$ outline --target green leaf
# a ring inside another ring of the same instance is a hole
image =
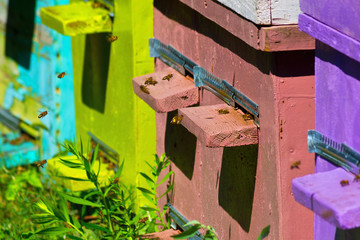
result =
[[[145,163],[151,168],[154,173],[156,171],[156,167],[153,166],[146,161]]]
[[[157,166],[158,165],[160,161],[158,155],[157,154],[153,155],[155,156],[155,160]]]
[[[155,195],[157,194],[155,194],[151,191],[145,188],[139,187],[136,188],[141,191],[143,194],[148,194],[156,196]]]
[[[29,172],[29,174],[27,180],[28,183],[35,187],[42,188],[43,188],[43,186],[39,177],[38,174],[34,168]]]
[[[104,231],[105,232],[110,233],[112,232],[108,229],[104,227],[97,225],[89,223],[83,222],[82,220],[81,224],[82,222],[82,225],[89,229]]]
[[[71,239],[78,240],[82,240],[84,239],[71,235],[67,234],[65,235]]]
[[[193,226],[181,233],[180,234],[171,236],[172,238],[177,239],[186,239],[194,236],[201,227],[201,226],[196,225],[194,226]]]
[[[161,198],[173,189],[174,185],[175,182],[173,182],[167,189],[159,198]]]
[[[257,239],[257,240],[261,240],[268,236],[270,232],[270,225],[269,225],[265,227],[261,232],[258,238]]]
[[[52,156],[52,158],[56,158],[62,156],[67,156],[67,153],[69,153],[69,151],[65,150],[61,151],[60,151],[56,154]]]
[[[142,172],[138,173],[145,178],[145,179],[154,184],[155,184],[154,180],[152,179],[146,174]]]
[[[89,179],[85,179],[77,178],[73,177],[65,176],[56,175],[55,177],[59,177],[60,178],[72,180],[77,181],[89,181]]]
[[[123,160],[116,173],[114,178],[120,177],[123,170],[124,165],[125,161],[126,160]]]
[[[65,198],[65,199],[69,201],[77,204],[89,206],[96,207],[100,207],[100,208],[104,206],[101,204],[97,204],[84,199],[72,196],[65,194],[61,193],[59,194]]]
[[[79,163],[77,159],[73,159],[77,161],[78,162],[75,162],[67,160],[60,158],[58,159],[60,159],[60,163],[70,168],[80,168],[84,169],[83,164],[81,164],[80,161]]]
[[[73,221],[71,221],[74,225],[74,226],[80,230],[82,230],[81,227],[82,227],[78,220],[72,215],[71,216],[71,220]]]
[[[156,211],[154,212],[159,211],[155,208],[150,207],[142,206],[144,207],[139,207],[142,209],[146,211],[151,211],[149,212],[154,211]]]
[[[160,183],[156,185],[159,186],[164,182],[173,174],[175,173],[172,171],[171,171],[165,175],[163,179],[159,182]]]
[[[108,193],[115,185],[111,185],[108,187],[107,188],[104,193],[104,197],[106,197]]]
[[[48,228],[41,230],[37,232],[36,233],[36,234],[47,235],[55,235],[53,236],[62,234],[72,231],[74,231],[74,229],[67,228],[63,227],[52,227]]]
[[[44,213],[42,214],[35,214],[31,216],[31,221],[37,224],[48,224],[58,221],[58,219],[54,216],[47,214],[48,213]]]
[[[99,149],[99,144],[97,144],[93,153],[90,161],[91,165],[91,169],[93,168],[95,161],[97,158],[98,153]]]

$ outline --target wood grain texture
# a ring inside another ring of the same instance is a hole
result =
[[[360,197],[360,192],[359,183],[353,181],[354,175],[351,174],[340,168],[325,172],[318,173],[297,178],[292,181],[293,185],[293,192],[295,199],[303,205],[310,209],[327,221],[335,225],[341,229],[350,229],[360,226],[360,203],[358,200]],[[343,186],[339,183],[343,180],[347,180],[350,185]]]
[[[197,137],[200,141],[208,147],[230,147],[254,144],[258,144],[258,131],[256,126],[252,120],[244,121],[242,111],[236,110],[225,104],[220,104],[218,105],[213,105],[179,109],[179,115],[184,115],[181,124]],[[218,109],[226,109],[230,112],[227,114],[219,114]]]
[[[170,67],[164,70],[134,78],[133,81],[133,87],[135,94],[139,96],[143,100],[152,108],[157,112],[169,112],[181,108],[187,107],[195,104],[199,102],[199,98],[198,89],[191,80],[186,78],[175,70]],[[151,77],[158,82],[155,86],[151,85],[146,85],[144,84],[147,78]],[[147,87],[149,94],[141,91],[140,86],[142,85]],[[169,74],[173,74],[173,77],[169,80],[162,80],[162,78]]]
[[[206,1],[206,8],[203,1],[178,0],[192,9],[198,12],[206,18],[214,22],[233,35],[245,42],[245,43],[258,50],[269,52],[315,49],[315,40],[305,33],[300,31],[297,25],[271,26],[265,26],[259,27],[252,22],[240,16],[230,9],[214,1]]]
[[[285,26],[280,26],[262,27],[260,31],[259,38],[259,49],[267,52],[286,51],[300,49],[305,50],[309,50],[314,49],[315,45],[315,40],[310,36],[304,32],[303,32],[298,29],[298,25],[289,25]]]

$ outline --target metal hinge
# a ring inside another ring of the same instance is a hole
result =
[[[174,229],[177,229],[177,227],[180,227],[183,231],[188,229],[192,227],[190,226],[188,226],[184,227],[185,224],[189,222],[186,218],[182,215],[169,203],[167,203],[167,204],[169,208],[169,214],[176,226],[173,226]],[[203,236],[198,230],[194,237],[189,238],[189,240],[203,240]]]
[[[15,130],[19,129],[20,121],[20,119],[19,119],[13,115],[7,110],[3,108],[0,108],[0,119],[1,123],[7,127],[11,130]]]
[[[90,132],[88,132],[88,134],[91,138],[91,140],[95,142],[97,144],[99,144],[99,149],[105,153],[108,156],[112,159],[115,164],[118,164],[119,158],[119,154],[117,152],[107,145],[93,134]]]
[[[359,168],[360,158],[360,154],[345,144],[343,143],[340,144],[329,138],[324,136],[320,133],[314,130],[308,130],[308,149],[310,153],[315,153],[319,155],[334,164],[339,166],[348,171],[356,175],[360,174]]]

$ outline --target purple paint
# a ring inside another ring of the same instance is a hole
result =
[[[328,26],[305,14],[299,15],[299,28],[313,37],[317,39],[316,46],[315,71],[315,94],[316,98],[315,123],[315,129],[326,136],[338,142],[344,142],[351,147],[360,152],[360,107],[360,83],[360,42]],[[339,207],[343,200],[343,193],[337,192],[344,189],[338,187],[335,191],[331,186],[324,185],[317,191],[328,191],[323,195],[309,196],[312,188],[303,186],[302,188],[297,185],[297,180],[294,180],[294,195],[297,195],[297,200],[309,208],[309,200],[315,213],[320,214],[322,209],[331,207],[325,198],[335,197],[332,210],[334,214],[333,218],[326,217],[328,221],[324,220],[324,216],[315,215],[315,239],[320,240],[337,239],[340,233],[345,232],[335,227],[337,226],[342,229],[349,229],[360,225],[360,217],[356,215],[358,211],[349,211],[349,208],[357,207],[357,201],[348,203],[346,207]],[[327,1],[320,1],[321,3],[311,1],[311,4],[318,8],[310,9],[310,2],[302,5],[304,11],[320,19],[324,19],[328,20],[334,10],[327,6],[323,8],[320,5]],[[325,160],[317,156],[316,161],[316,170],[318,177],[329,175],[329,181],[335,177],[330,173],[343,170],[328,171],[337,168]],[[357,33],[360,33],[360,26],[354,16],[344,16],[344,19],[352,18],[356,21]],[[353,190],[351,187],[351,194],[356,195],[360,194],[360,187],[356,186]],[[346,23],[339,21],[342,30],[351,25],[354,21]],[[340,4],[348,9],[352,5],[347,5],[342,2]],[[326,172],[323,176],[318,172]],[[314,176],[305,176],[310,178]]]
[[[360,42],[340,32],[335,29],[328,26],[305,14],[299,14],[299,29],[307,33],[311,36],[320,41],[336,49],[346,55],[360,62]]]
[[[335,0],[300,0],[300,6],[302,11],[306,14],[311,16],[321,22],[355,39],[360,40],[360,17],[359,13],[360,5],[360,0],[345,0],[341,1]],[[301,21],[299,18],[299,22]]]

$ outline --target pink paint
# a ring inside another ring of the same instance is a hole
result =
[[[313,213],[294,201],[291,191],[291,180],[295,177],[308,174],[314,171],[313,155],[308,153],[306,143],[306,131],[314,127],[314,82],[313,71],[314,51],[294,51],[271,53],[259,51],[246,44],[242,37],[247,38],[250,33],[244,32],[236,36],[211,21],[206,20],[203,16],[189,7],[174,0],[165,1],[155,0],[154,5],[154,36],[163,42],[170,45],[214,75],[230,83],[260,106],[260,121],[259,144],[227,148],[209,148],[183,127],[168,124],[175,112],[157,114],[157,152],[175,156],[171,168],[175,173],[175,186],[174,195],[168,200],[189,220],[196,219],[207,225],[213,225],[219,234],[219,239],[256,239],[263,227],[271,224],[271,232],[268,238],[273,240],[284,239],[313,239]],[[223,103],[221,100],[206,90],[200,90],[200,105],[205,106]],[[290,169],[291,164],[298,159],[302,161],[299,169]],[[156,60],[156,71],[162,70],[165,65]],[[207,13],[215,10],[208,7]]]

